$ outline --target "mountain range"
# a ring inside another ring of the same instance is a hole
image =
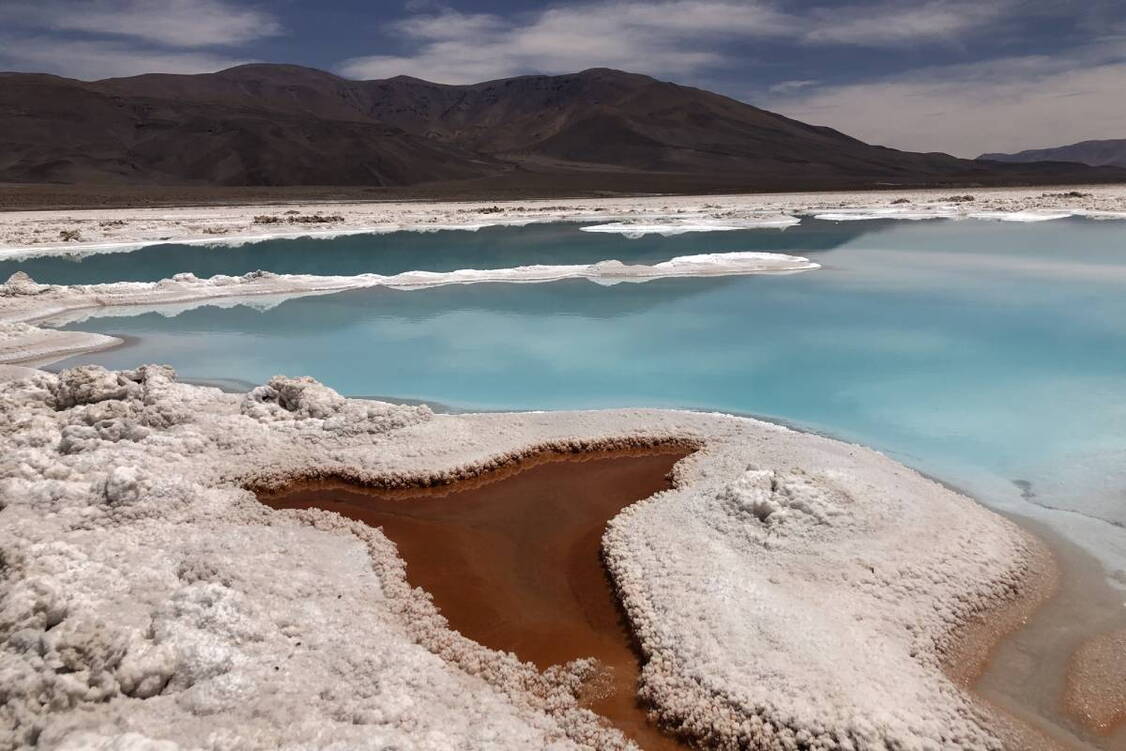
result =
[[[1126,181],[1126,169],[1054,163],[1012,164],[961,159],[939,153],[915,153],[870,145],[830,128],[810,125],[711,92],[610,69],[593,69],[570,75],[518,77],[470,85],[441,85],[405,76],[373,81],[348,80],[323,71],[290,65],[254,64],[201,75],[152,74],[88,82],[42,74],[0,73],[0,182],[120,185],[305,186],[321,185],[390,187],[432,185],[508,187],[556,185],[561,189],[653,192]]]
[[[1078,163],[1096,167],[1109,166],[1126,168],[1126,139],[1110,139],[1106,140],[1090,140],[1059,147],[1026,150],[1012,154],[1000,153],[984,154],[978,159],[1017,163],[1041,162],[1046,161]]]

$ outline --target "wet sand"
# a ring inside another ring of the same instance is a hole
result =
[[[982,676],[991,671],[1002,683],[1013,678],[1008,671],[1012,668],[996,659],[1004,640],[1025,627],[1043,606],[1059,593],[1060,570],[1050,549],[1040,539],[1027,535],[1032,555],[1031,562],[1020,583],[1018,595],[1000,606],[981,613],[954,634],[944,660],[944,671],[957,685],[973,694],[991,715],[993,730],[999,735],[1007,749],[1039,749],[1043,751],[1062,751],[1078,748],[1066,734],[1042,719],[1021,702],[1000,701],[980,687]]]
[[[1065,702],[1067,710],[1093,730],[1111,735],[1117,734],[1122,738],[1122,726],[1126,719],[1126,628],[1098,635],[1088,640],[1077,650],[1070,661]]]
[[[1022,515],[992,509],[1024,530],[1034,557],[1013,599],[980,615],[953,634],[942,669],[953,682],[972,693],[991,714],[994,728],[1008,749],[1126,751],[1126,727],[1121,726],[1126,705],[1126,671],[1109,666],[1107,644],[1126,632],[1126,594],[1109,586],[1104,568],[1094,557],[1041,522]],[[929,474],[925,476],[967,497],[975,497],[961,487]],[[1115,715],[1109,726],[1095,719]],[[1126,663],[1125,654],[1115,656],[1119,665]]]
[[[301,486],[261,499],[274,508],[322,508],[380,528],[397,545],[410,583],[429,592],[452,628],[490,648],[511,652],[542,669],[581,658],[594,657],[607,668],[588,684],[584,704],[605,717],[647,751],[685,747],[650,723],[635,694],[640,667],[637,649],[600,556],[601,539],[607,522],[626,506],[671,486],[668,476],[674,464],[689,453],[688,449],[668,447],[644,451],[593,452],[582,456],[541,455],[518,465],[445,487],[384,490],[322,484]]]
[[[977,635],[986,645],[976,661],[968,660],[953,674],[963,686],[968,678],[976,695],[997,712],[1010,748],[1065,749],[1099,749],[1103,751],[1126,751],[1126,730],[1121,723],[1126,691],[1126,650],[1123,646],[1126,623],[1123,592],[1111,588],[1101,565],[1083,550],[1065,540],[1041,524],[1023,517],[1013,518],[1049,546],[1054,565],[1044,561],[1034,568],[1026,588],[1028,595],[1013,602],[1008,612],[989,617],[998,632],[991,638],[986,631]],[[1048,547],[1041,542],[1041,555],[1048,555]]]

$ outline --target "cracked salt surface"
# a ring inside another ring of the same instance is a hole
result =
[[[1031,553],[1030,542],[1012,523],[875,452],[750,419],[674,411],[618,410],[590,412],[435,415],[429,409],[347,399],[309,379],[278,378],[241,396],[176,382],[165,367],[113,372],[90,366],[53,375],[37,371],[0,384],[0,543],[4,564],[0,618],[0,747],[141,748],[148,739],[174,747],[524,748],[623,747],[626,741],[572,698],[589,666],[577,663],[543,673],[450,632],[424,595],[407,587],[396,551],[379,532],[329,513],[270,511],[242,487],[280,487],[295,478],[337,477],[365,484],[449,481],[540,451],[642,446],[676,439],[702,447],[676,468],[676,488],[630,507],[613,520],[603,541],[606,558],[646,657],[642,690],[666,722],[709,743],[767,748],[999,748],[985,712],[941,673],[952,631],[968,618],[1014,596]]]

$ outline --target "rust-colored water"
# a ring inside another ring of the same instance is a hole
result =
[[[546,456],[506,471],[447,486],[401,490],[373,490],[342,486],[303,486],[261,500],[275,508],[322,508],[380,528],[399,547],[410,583],[428,591],[453,628],[485,646],[514,653],[542,669],[577,658],[595,657],[612,671],[607,693],[586,703],[649,751],[685,748],[652,724],[635,697],[640,662],[631,635],[600,557],[600,541],[607,522],[627,505],[670,487],[668,475],[674,464],[689,452],[678,447],[638,452],[593,453],[579,457]]]

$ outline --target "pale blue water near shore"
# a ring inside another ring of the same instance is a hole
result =
[[[93,258],[51,272],[44,259],[15,265],[48,282],[162,277],[177,271],[239,273],[255,268],[325,274],[507,266],[533,262],[574,263],[610,258],[650,262],[681,254],[723,250],[776,250],[807,255],[825,268],[791,276],[667,280],[605,287],[578,280],[538,285],[477,285],[408,292],[378,289],[290,300],[270,309],[202,307],[170,318],[154,312],[88,319],[69,328],[140,337],[133,346],[71,359],[119,368],[146,362],[170,362],[184,378],[261,382],[278,373],[311,375],[346,394],[415,398],[471,409],[556,409],[631,406],[679,407],[757,414],[861,442],[967,489],[999,507],[1034,513],[1097,554],[1123,583],[1126,577],[1126,223],[1069,219],[1029,225],[964,221],[826,223],[807,220],[792,230],[697,234],[635,240],[580,232],[574,224],[330,240],[276,241],[235,249],[157,249]],[[89,274],[65,280],[59,270]]]

